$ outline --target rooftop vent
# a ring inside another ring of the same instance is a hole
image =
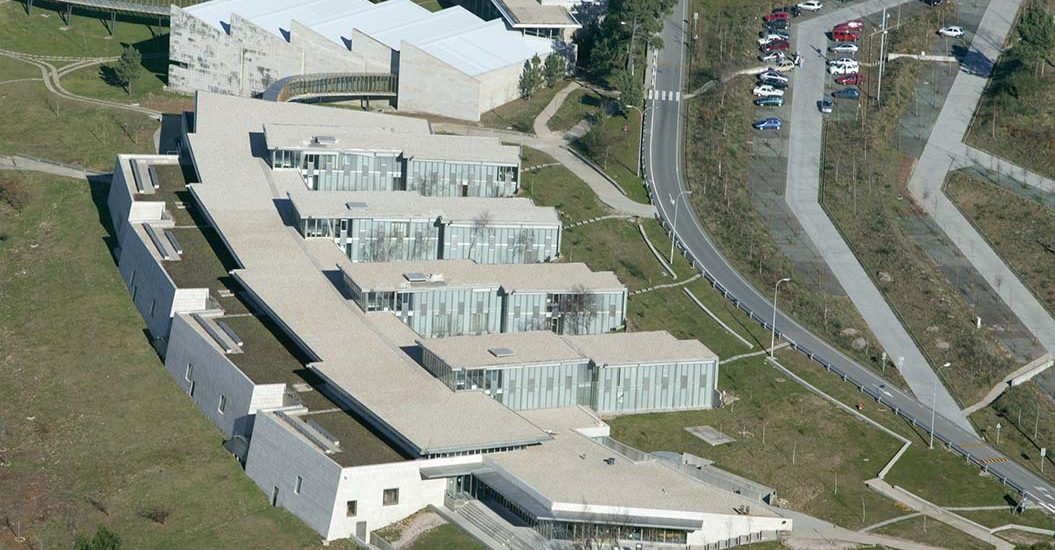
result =
[[[337,142],[337,138],[332,136],[314,136],[312,140],[314,144],[330,146],[328,145],[335,145]]]
[[[514,355],[513,349],[505,348],[490,348],[488,351],[494,356],[500,358],[510,357]]]
[[[403,275],[406,280],[412,283],[421,283],[428,282],[430,278],[429,276],[423,273],[419,272],[408,272]]]
[[[347,209],[364,209],[368,208],[367,203],[363,202],[347,202],[345,205]]]

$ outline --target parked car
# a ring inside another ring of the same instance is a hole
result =
[[[754,105],[758,106],[771,107],[769,106],[776,107],[783,106],[785,101],[783,97],[777,96],[768,96],[764,97],[759,97],[753,101]]]
[[[824,114],[828,114],[833,112],[834,103],[831,99],[827,98],[823,98],[817,102],[819,111]]]
[[[834,59],[828,60],[828,64],[832,66],[852,66],[857,67],[859,66],[859,62],[851,58],[847,57],[842,57]]]
[[[781,51],[787,50],[791,47],[788,41],[779,40],[771,42],[760,47],[760,50],[765,53],[766,52]]]
[[[768,33],[763,33],[763,36],[759,38],[757,42],[760,46],[768,44],[772,42],[779,41],[788,41],[789,39],[786,34]]]
[[[769,117],[755,122],[751,125],[758,130],[780,130],[782,127],[782,120],[777,117]]]
[[[764,21],[768,23],[777,20],[788,20],[791,18],[791,14],[787,12],[783,11],[775,11],[762,17]]]
[[[863,28],[865,24],[863,20],[858,19],[848,21],[838,24],[834,27],[835,29],[852,30],[859,30]]]
[[[788,30],[790,27],[790,21],[785,19],[777,19],[766,23],[766,29],[772,32],[773,31]]]
[[[849,30],[833,30],[832,35],[832,39],[839,42],[857,42],[860,38],[860,34],[856,32]]]
[[[785,75],[777,70],[772,69],[768,69],[756,75],[761,80],[773,80],[777,81],[788,82],[789,78]]]
[[[836,75],[844,75],[857,74],[859,71],[859,66],[855,65],[829,65],[828,70],[829,74]]]
[[[939,35],[947,37],[956,38],[964,36],[965,31],[962,27],[958,26],[947,26],[939,29],[937,32]]]
[[[801,9],[807,11],[817,11],[821,9],[823,5],[820,1],[816,0],[807,0],[796,4]]]
[[[797,17],[801,15],[802,10],[797,6],[793,5],[791,6],[787,6],[776,8],[772,11],[773,13],[782,12],[790,13],[792,17]]]
[[[791,60],[782,58],[776,63],[775,69],[782,72],[785,72],[796,69],[796,64]]]
[[[855,87],[846,87],[838,90],[833,91],[831,94],[833,98],[842,99],[858,100],[861,94],[859,89]]]
[[[774,51],[772,52],[764,52],[758,56],[759,61],[766,62],[774,61],[778,63],[778,66],[784,62],[786,57],[783,51]]]
[[[839,42],[841,43],[836,43],[830,46],[829,50],[833,52],[840,53],[856,54],[859,50],[859,45],[849,42]]]
[[[853,85],[855,86],[863,84],[864,78],[861,73],[853,73],[851,74],[839,76],[834,79],[835,83],[842,85]]]
[[[782,39],[786,40],[790,40],[790,35],[785,31],[780,30],[772,31],[766,30],[762,30],[759,34],[760,37],[763,38],[767,36],[776,36]]]
[[[789,82],[775,81],[762,81],[757,84],[762,85],[768,85],[776,89],[781,90],[787,90],[790,86]]]
[[[760,97],[775,96],[784,96],[784,91],[767,84],[756,86],[753,90],[753,94]]]
[[[943,4],[944,0],[924,0],[924,3],[928,5],[928,6],[935,7],[940,6]]]

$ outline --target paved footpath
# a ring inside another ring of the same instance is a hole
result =
[[[971,71],[961,71],[956,77],[926,145],[909,182],[909,191],[986,281],[1049,353],[1055,352],[1055,321],[1039,301],[995,252],[942,190],[947,172],[963,164],[963,154],[967,151],[962,142],[978,102],[984,90],[988,74],[997,58],[1023,0],[992,0],[980,24],[965,65]]]
[[[929,404],[932,399],[938,412],[962,428],[973,433],[973,429],[958,405],[928,364],[926,359],[819,203],[820,175],[823,119],[815,104],[824,95],[825,63],[823,56],[828,44],[825,32],[839,22],[867,15],[912,0],[870,0],[852,6],[832,11],[797,25],[794,36],[798,50],[805,58],[804,65],[795,72],[792,96],[787,176],[786,200],[791,210],[891,359],[896,362],[903,358],[901,374],[918,399]]]
[[[964,145],[964,159],[963,166],[974,164],[1009,177],[1019,182],[1044,192],[1055,194],[1055,180],[1046,177],[1031,171],[1002,158],[985,151]]]

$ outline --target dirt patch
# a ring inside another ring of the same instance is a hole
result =
[[[411,546],[415,540],[431,530],[448,522],[438,514],[430,509],[424,509],[401,521],[389,526],[377,533],[383,537],[396,549],[407,548]]]

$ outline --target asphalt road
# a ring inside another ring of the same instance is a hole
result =
[[[648,101],[644,161],[659,215],[670,226],[677,210],[676,235],[684,250],[711,281],[735,303],[768,328],[773,311],[772,304],[736,271],[716,248],[685,201],[676,199],[684,188],[681,169],[684,113],[684,70],[686,63],[688,37],[685,33],[689,26],[688,0],[680,0],[666,23],[662,34],[664,46],[654,60],[654,77],[649,75],[649,87],[655,90]],[[876,373],[852,360],[777,310],[776,322],[778,335],[837,375],[859,387],[866,394],[927,431],[930,427],[932,411],[927,395],[922,402],[894,387]],[[1017,463],[1008,459],[971,433],[938,414],[934,422],[935,446],[944,443],[1025,495],[1030,507],[1040,507],[1055,515],[1055,487]]]

